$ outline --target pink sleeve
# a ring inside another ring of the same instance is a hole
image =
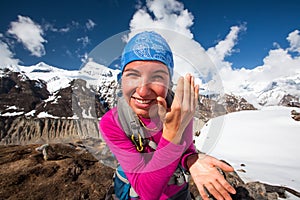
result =
[[[186,143],[189,145],[188,147],[184,153],[181,158],[181,165],[185,168],[183,169],[189,170],[186,164],[187,164],[187,160],[190,155],[196,154],[198,153],[196,149],[193,141],[193,137],[190,136],[194,134],[189,134],[188,134],[187,138],[185,138]],[[193,133],[193,123],[190,123],[186,129],[185,132],[191,132]]]
[[[115,156],[122,167],[130,183],[142,199],[158,199],[162,194],[168,185],[168,181],[176,169],[179,162],[185,163],[186,155],[182,156],[187,148],[189,154],[192,150],[191,146],[187,147],[187,142],[184,141],[181,145],[176,145],[166,140],[162,137],[159,142],[156,151],[147,153],[140,153],[136,151],[136,148],[120,127],[116,116],[117,112],[116,109],[113,109],[106,113],[102,118],[99,125],[102,135],[110,149]]]

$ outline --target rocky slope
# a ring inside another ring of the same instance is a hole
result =
[[[61,89],[51,94],[47,89],[47,85],[42,81],[31,80],[23,74],[18,72],[13,72],[6,70],[4,76],[0,77],[0,144],[19,144],[38,143],[58,141],[63,141],[91,137],[99,138],[98,124],[99,118],[106,112],[106,108],[99,102],[99,95],[89,88],[87,88],[84,80],[77,79],[70,82],[69,86]]]
[[[103,165],[84,149],[75,145],[67,144],[52,144],[51,148],[55,150],[55,158],[53,155],[50,159],[44,160],[42,152],[36,151],[37,145],[9,146],[0,146],[0,168],[1,172],[0,181],[0,200],[8,199],[12,200],[19,199],[30,199],[34,200],[41,199],[49,200],[58,199],[103,199],[107,189],[112,182],[111,178],[113,174],[112,168]]]
[[[112,168],[102,164],[87,150],[82,142],[76,142],[74,143],[64,143],[44,145],[26,145],[18,146],[12,145],[0,146],[0,168],[1,172],[0,181],[0,199],[7,199],[11,200],[22,199],[30,199],[34,200],[41,199],[47,200],[60,199],[89,200],[104,200],[107,191],[112,183],[112,178],[114,171]],[[279,198],[286,198],[287,193],[292,193],[300,197],[300,193],[287,187],[274,186],[257,182],[244,183],[236,172],[224,173],[225,178],[235,187],[237,193],[231,196],[233,200],[274,200]],[[195,198],[199,200],[199,194],[192,180],[190,189]]]
[[[40,144],[52,142],[66,142],[89,137],[99,138],[98,124],[98,120],[90,119],[63,119],[59,118],[55,119],[51,118],[27,118],[22,116],[20,117],[0,117],[0,138],[1,136],[0,144],[6,145],[11,144],[23,144],[21,145],[30,144]]]

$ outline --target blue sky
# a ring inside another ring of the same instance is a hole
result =
[[[0,14],[0,65],[6,65],[10,64],[31,65],[42,62],[61,68],[72,69],[79,69],[85,57],[93,48],[106,39],[123,31],[134,28],[145,23],[146,16],[152,17],[151,22],[159,21],[162,25],[169,22],[168,14],[172,15],[174,20],[181,19],[181,24],[176,25],[177,29],[192,34],[192,38],[199,43],[206,50],[217,46],[222,41],[229,41],[230,37],[234,34],[230,41],[233,43],[224,50],[222,62],[227,62],[232,69],[246,68],[251,69],[264,65],[264,60],[270,53],[271,49],[281,49],[286,50],[291,49],[292,42],[295,50],[299,45],[300,15],[300,2],[296,0],[217,0],[187,0],[179,1],[171,0],[157,1],[153,5],[152,1],[106,0],[64,1],[53,0],[49,1],[32,0],[24,1],[10,1],[6,0],[1,3]],[[299,56],[299,50],[288,52],[292,56]],[[290,33],[294,33],[293,39],[286,40]],[[160,10],[167,4],[166,12]],[[237,27],[237,31],[233,34],[233,27]],[[170,21],[170,27],[173,26],[174,21]],[[163,15],[160,19],[157,13]],[[25,30],[31,30],[24,35]]]

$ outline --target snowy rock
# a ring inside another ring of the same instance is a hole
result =
[[[300,112],[295,111],[297,110],[292,110],[291,113],[293,119],[297,121],[300,121]]]

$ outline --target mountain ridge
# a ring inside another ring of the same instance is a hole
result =
[[[45,63],[41,63],[27,68],[23,66],[13,67],[10,69],[0,69],[0,116],[4,123],[15,119],[15,122],[21,122],[26,125],[21,128],[14,126],[8,128],[2,123],[0,128],[7,131],[1,133],[0,142],[4,144],[26,142],[19,138],[21,134],[27,135],[31,143],[37,135],[41,135],[43,129],[49,130],[53,130],[57,136],[64,138],[66,130],[73,134],[74,137],[79,139],[83,137],[99,137],[99,131],[96,127],[99,120],[106,111],[115,106],[120,92],[117,76],[121,71],[111,69],[93,62],[89,62],[81,70],[75,71],[70,71],[56,68]],[[243,97],[233,93],[229,94],[225,93],[223,96],[205,95],[199,94],[199,108],[196,112],[195,117],[197,124],[194,132],[199,131],[205,123],[212,118],[232,112],[258,109]],[[288,94],[283,94],[277,103],[286,106],[295,106],[300,108],[299,97]],[[56,127],[52,128],[44,125],[48,119],[52,119]],[[33,134],[30,126],[36,126],[36,121],[30,119],[39,119],[39,126]],[[273,89],[279,90],[280,84],[272,83]],[[86,125],[86,120],[92,120],[94,125]],[[78,120],[78,126],[74,126],[72,120]],[[44,137],[52,138],[52,132]],[[86,131],[88,134],[81,134]],[[290,84],[294,81],[288,81]]]

